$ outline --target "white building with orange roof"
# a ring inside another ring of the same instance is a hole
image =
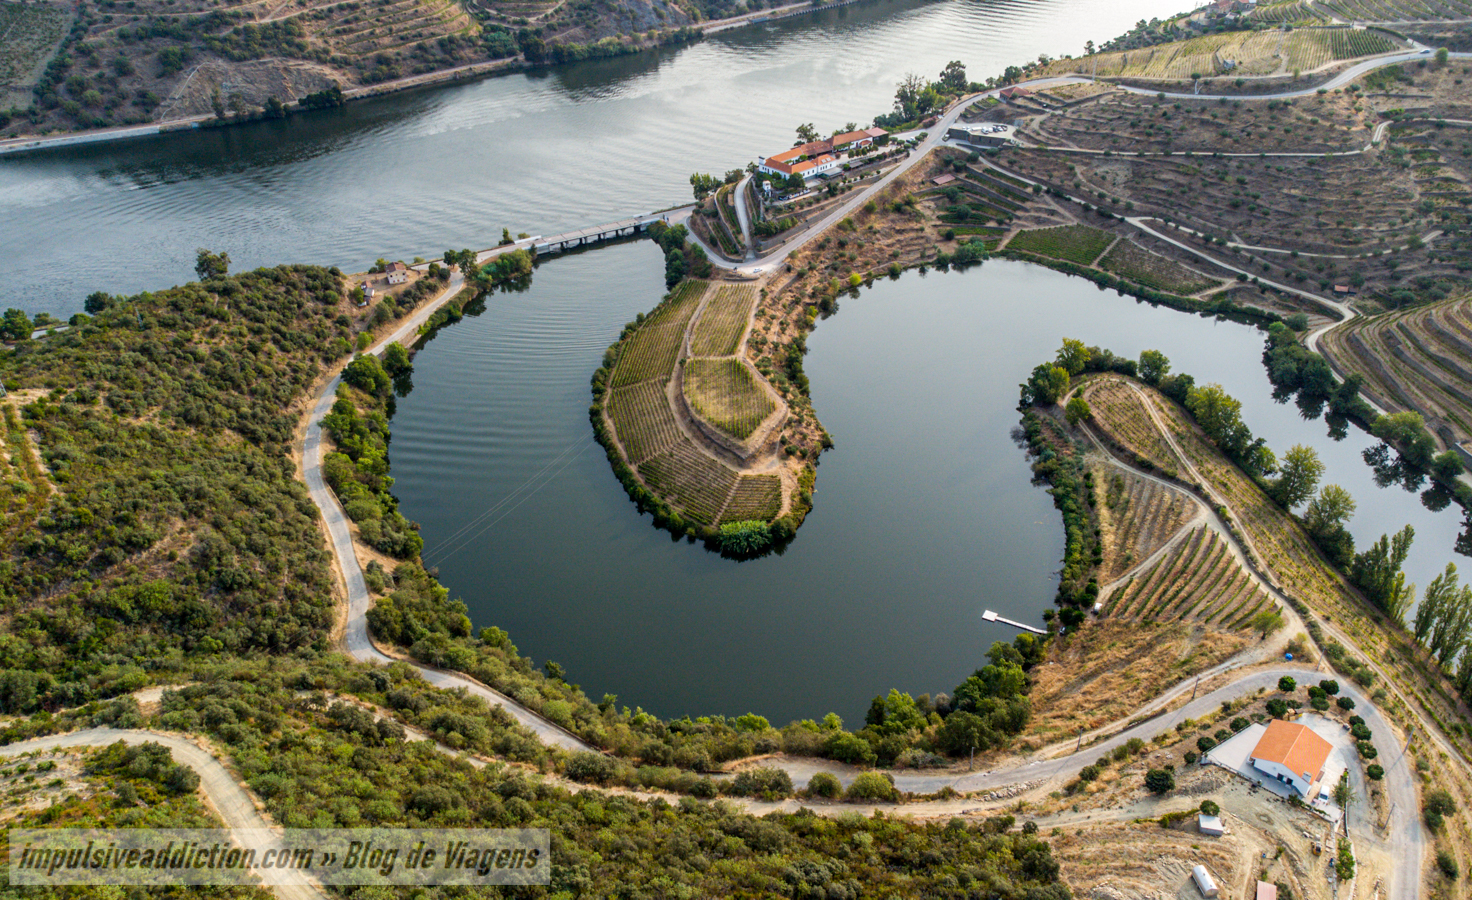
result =
[[[1333,749],[1328,741],[1303,724],[1272,720],[1248,757],[1251,766],[1266,775],[1290,786],[1305,800],[1312,800],[1318,793],[1322,783],[1325,766]]]

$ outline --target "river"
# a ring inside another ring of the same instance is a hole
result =
[[[907,71],[935,77],[949,60],[962,59],[975,80],[1041,54],[1081,53],[1085,40],[1107,41],[1141,18],[1170,15],[1191,0],[867,0],[852,6],[729,32],[687,47],[520,73],[373,99],[285,120],[0,158],[0,270],[6,274],[4,303],[66,317],[93,291],[133,293],[190,280],[198,246],[228,252],[237,268],[307,261],[362,272],[377,258],[438,257],[446,247],[492,247],[505,227],[538,235],[609,221],[689,201],[691,172],[723,172],[790,145],[797,125],[813,121],[820,130],[869,121],[890,106],[895,86]]]
[[[588,377],[625,320],[651,307],[664,288],[657,247],[642,241],[554,260],[538,268],[530,291],[490,296],[484,310],[441,332],[415,357],[414,388],[397,406],[391,455],[404,514],[422,523],[427,558],[478,624],[499,624],[533,659],[560,661],[595,699],[608,692],[662,715],[757,712],[779,722],[836,712],[853,722],[877,693],[949,691],[979,665],[990,642],[1016,633],[980,619],[985,608],[1031,623],[1051,604],[1062,547],[1060,519],[1010,434],[1017,423],[1017,385],[1069,335],[1129,356],[1155,347],[1200,381],[1218,381],[1243,402],[1245,420],[1280,453],[1295,442],[1316,446],[1327,465],[1326,481],[1346,486],[1360,503],[1352,528],[1360,545],[1412,521],[1418,534],[1408,571],[1422,585],[1449,559],[1460,521],[1454,510],[1432,515],[1411,492],[1377,488],[1359,453],[1375,442],[1353,428],[1341,443],[1328,439],[1324,422],[1304,422],[1295,406],[1275,403],[1260,360],[1263,336],[1254,328],[1156,308],[1041,267],[999,260],[962,273],[905,273],[850,298],[810,336],[807,363],[816,411],[837,442],[819,464],[815,509],[785,554],[739,564],[670,538],[633,509],[590,434]]]
[[[1017,383],[1067,335],[1130,354],[1156,346],[1201,380],[1219,381],[1243,401],[1246,421],[1279,451],[1296,442],[1311,442],[1361,505],[1352,527],[1361,543],[1411,521],[1419,532],[1409,569],[1422,586],[1449,557],[1458,517],[1426,512],[1412,493],[1376,487],[1358,455],[1370,442],[1358,431],[1338,443],[1270,397],[1255,330],[1151,308],[1044,269],[996,261],[971,273],[908,275],[861,292],[813,334],[808,364],[818,413],[838,443],[820,465],[816,509],[786,554],[739,565],[670,539],[633,510],[590,435],[588,377],[623,322],[653,306],[663,289],[658,253],[647,241],[561,258],[539,268],[530,291],[489,297],[483,311],[440,333],[416,359],[415,384],[394,417],[393,468],[405,513],[424,524],[428,558],[479,624],[500,624],[536,660],[556,659],[596,698],[609,691],[662,715],[759,712],[778,722],[836,711],[854,723],[873,695],[894,686],[915,693],[952,689],[1008,631],[978,618],[985,607],[1033,622],[1051,599],[1062,541],[1057,515],[1010,438]],[[883,111],[904,72],[935,73],[960,58],[977,80],[1041,53],[1068,53],[1180,8],[1180,0],[870,1],[654,53],[522,73],[370,100],[289,120],[0,159],[0,270],[7,274],[6,304],[68,316],[92,290],[126,293],[188,280],[197,246],[229,252],[236,268],[298,260],[361,270],[374,260],[494,244],[502,227],[544,234],[682,202],[690,171],[722,172],[789,143],[797,123],[830,129]]]

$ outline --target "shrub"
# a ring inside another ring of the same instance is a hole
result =
[[[1275,698],[1267,702],[1266,707],[1267,713],[1275,718],[1282,718],[1288,712],[1288,707],[1285,701]]]
[[[1437,853],[1436,861],[1438,869],[1450,880],[1456,880],[1459,875],[1459,868],[1456,860],[1449,851],[1443,850]]]
[[[1214,748],[1217,744],[1216,740],[1208,736],[1200,736],[1196,743],[1199,750],[1204,753],[1209,751]]]
[[[1355,708],[1355,703],[1352,698],[1345,696],[1341,696],[1336,698],[1335,702],[1338,708],[1345,710],[1351,710]]]
[[[858,775],[845,793],[845,799],[853,801],[873,800],[890,801],[897,799],[898,793],[890,775],[878,772],[865,772]]]
[[[775,799],[789,796],[793,791],[793,785],[790,776],[784,770],[773,767],[763,767],[740,772],[731,782],[731,792],[743,796],[759,797],[765,799]]]
[[[612,780],[618,769],[616,760],[597,752],[584,751],[571,754],[565,763],[564,774],[572,780],[606,785]]]
[[[1370,741],[1359,741],[1356,745],[1361,756],[1366,759],[1375,759],[1378,755],[1378,751]]]
[[[1192,764],[1196,762],[1199,757],[1196,751],[1187,750],[1184,754],[1184,761],[1188,764]]]
[[[1377,781],[1382,780],[1384,773],[1383,767],[1377,764],[1371,764],[1366,769],[1366,775],[1369,779]]]
[[[1219,804],[1212,800],[1208,799],[1202,801],[1199,807],[1200,812],[1209,816],[1216,816],[1220,814],[1220,808]]]
[[[1164,795],[1175,788],[1175,780],[1173,772],[1167,769],[1150,769],[1145,776],[1144,783],[1147,788],[1154,793]]]
[[[1284,676],[1279,679],[1278,685],[1278,689],[1285,693],[1290,693],[1297,689],[1296,680],[1290,676]]]
[[[841,783],[837,777],[831,773],[825,772],[818,772],[812,776],[807,785],[807,791],[810,796],[830,799],[837,798],[841,794],[843,789]]]

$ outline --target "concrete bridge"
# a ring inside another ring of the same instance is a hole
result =
[[[646,231],[651,224],[660,221],[669,221],[676,209],[665,212],[625,219],[606,224],[587,227],[557,235],[532,239],[531,246],[536,256],[543,256],[606,240],[632,236]]]

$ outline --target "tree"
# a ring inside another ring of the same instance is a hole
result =
[[[1147,789],[1156,794],[1163,795],[1174,789],[1176,785],[1174,773],[1167,769],[1158,769],[1152,768],[1145,774],[1144,783]]]
[[[1408,554],[1414,535],[1413,527],[1408,525],[1392,537],[1384,535],[1366,551],[1355,555],[1350,571],[1351,580],[1364,592],[1367,598],[1400,622],[1414,588],[1407,586],[1401,568]]]
[[[1316,539],[1323,535],[1328,535],[1345,526],[1355,511],[1356,505],[1350,493],[1339,485],[1331,484],[1325,486],[1309,504],[1304,513],[1304,525]]]
[[[502,246],[514,243],[514,239],[512,237],[508,227],[503,227],[503,232],[500,244]]]
[[[1238,457],[1247,447],[1251,438],[1250,432],[1241,419],[1241,403],[1225,392],[1221,385],[1213,383],[1197,387],[1192,387],[1187,396],[1185,405],[1208,436],[1229,456]]]
[[[819,140],[819,135],[815,128],[813,123],[806,123],[800,125],[796,128],[797,140],[794,145],[814,142]]]
[[[1282,676],[1278,682],[1278,690],[1285,693],[1291,693],[1297,689],[1296,680],[1290,676]]]
[[[1169,373],[1171,366],[1167,357],[1158,350],[1145,350],[1139,356],[1138,373],[1141,380],[1153,386],[1159,385],[1160,381]]]
[[[1076,395],[1067,402],[1065,416],[1069,425],[1076,425],[1090,417],[1091,411],[1088,403],[1082,396]]]
[[[205,248],[197,248],[195,271],[198,277],[202,281],[214,278],[222,278],[227,275],[230,262],[229,254],[222,252],[217,254]]]
[[[1024,388],[1024,401],[1040,406],[1053,405],[1068,388],[1069,376],[1066,369],[1045,363],[1035,367]]]
[[[1415,412],[1408,411],[1380,416],[1372,423],[1371,433],[1376,437],[1395,447],[1413,465],[1422,468],[1430,467],[1435,447],[1434,438],[1425,430],[1423,417]]]
[[[883,734],[903,735],[913,730],[924,728],[926,724],[925,714],[921,712],[911,695],[892,689],[887,697],[875,696],[865,722]]]
[[[345,367],[342,376],[343,382],[372,395],[387,396],[392,388],[392,380],[375,356],[359,355]]]
[[[1450,450],[1433,457],[1431,469],[1433,477],[1437,480],[1452,485],[1464,470],[1464,466],[1460,458],[1455,451]]]
[[[18,341],[29,339],[33,330],[31,320],[23,310],[11,308],[5,311],[0,322],[0,336],[7,340]]]
[[[1081,340],[1065,338],[1057,354],[1056,360],[1057,365],[1065,369],[1070,377],[1076,376],[1083,372],[1089,362],[1091,355],[1090,351]]]
[[[1449,58],[1449,50],[1445,47],[1441,47],[1436,50],[1434,57],[1437,68],[1445,67]]]
[[[383,359],[383,367],[389,375],[395,377],[410,370],[411,366],[410,358],[407,350],[401,343],[394,341],[385,348]]]
[[[689,180],[692,187],[693,194],[696,201],[702,201],[711,193],[721,186],[721,181],[713,175],[696,172],[691,175]]]
[[[1199,807],[1199,811],[1203,814],[1210,816],[1216,816],[1220,814],[1220,805],[1211,799],[1207,799],[1202,801]]]
[[[1253,630],[1261,633],[1264,639],[1272,633],[1282,628],[1285,623],[1283,616],[1276,608],[1261,611],[1254,615],[1251,621]]]
[[[1280,475],[1272,484],[1271,492],[1279,504],[1289,509],[1302,503],[1312,497],[1325,468],[1316,451],[1311,447],[1298,444],[1286,452],[1279,467]]]
[[[96,315],[108,309],[117,302],[113,297],[103,291],[97,291],[89,295],[84,301],[84,311],[91,315]]]
[[[967,88],[969,83],[967,79],[965,67],[962,62],[954,60],[946,64],[941,72],[939,82],[947,89],[953,92],[964,92]]]

